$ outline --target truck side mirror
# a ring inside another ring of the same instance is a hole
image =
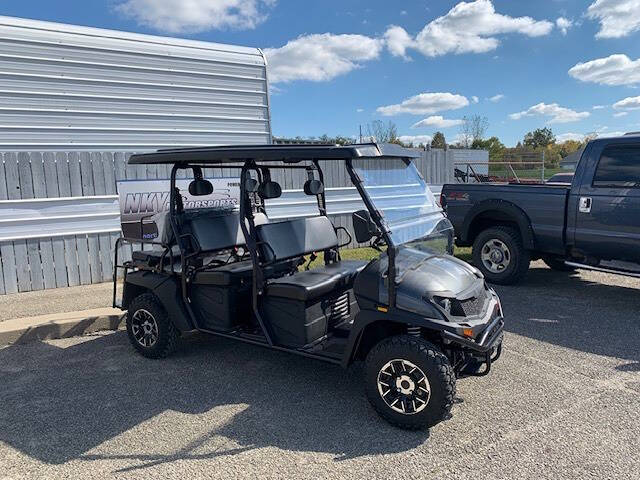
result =
[[[376,224],[374,223],[368,210],[360,210],[352,214],[353,225],[355,236],[358,243],[367,243],[371,238],[380,233]]]

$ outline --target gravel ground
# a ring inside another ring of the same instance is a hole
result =
[[[460,380],[452,418],[427,432],[407,432],[392,428],[377,417],[364,398],[360,365],[345,372],[337,367],[223,339],[195,335],[186,340],[176,356],[164,361],[151,361],[134,354],[122,332],[0,348],[0,479],[103,478],[344,478],[531,479],[640,478],[640,319],[640,281],[590,272],[573,275],[552,272],[538,262],[522,286],[499,288],[508,321],[505,352],[488,377]]]
[[[0,295],[0,321],[40,315],[70,312],[112,306],[112,293],[113,283],[108,282],[99,284],[37,291],[6,295]]]

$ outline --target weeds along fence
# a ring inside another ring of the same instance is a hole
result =
[[[121,180],[142,179],[163,179],[169,177],[171,167],[163,165],[126,165],[130,152],[74,152],[0,152],[0,294],[5,294],[104,282],[112,279],[115,240],[120,234],[117,182]],[[430,150],[422,152],[422,157],[414,161],[428,183],[436,186],[454,181],[453,158],[450,151]],[[347,174],[341,162],[323,162],[326,188],[350,186]],[[273,178],[286,190],[299,189],[305,180],[303,171],[276,170]],[[239,169],[206,169],[205,175],[212,177],[239,176]],[[350,212],[331,215],[334,225],[352,229]],[[122,252],[125,258],[131,252]]]

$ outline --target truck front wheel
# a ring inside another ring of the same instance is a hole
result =
[[[405,429],[414,430],[428,428],[435,425],[448,417],[452,406],[456,388],[456,379],[455,374],[446,356],[434,345],[421,338],[404,335],[399,335],[380,341],[367,355],[365,367],[365,386],[368,399],[379,415],[393,425]]]
[[[526,275],[531,260],[530,253],[524,246],[519,232],[512,227],[501,226],[483,230],[476,238],[473,245],[473,262],[482,272],[487,280],[492,283],[504,285],[509,285],[517,283]]]

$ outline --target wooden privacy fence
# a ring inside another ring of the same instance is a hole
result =
[[[161,179],[169,177],[170,167],[166,165],[127,165],[129,152],[0,152],[0,204],[6,212],[34,199],[67,199],[71,201],[117,195],[117,182],[121,180],[142,179]],[[5,294],[104,282],[112,279],[114,246],[119,233],[116,228],[105,224],[105,228],[87,232],[43,232],[23,238],[19,236],[0,241],[0,294]],[[429,150],[423,152],[422,157],[414,161],[430,185],[453,182],[453,162],[451,151]],[[321,162],[327,188],[351,186],[347,174],[341,162]],[[284,190],[300,188],[306,178],[303,170],[276,170],[273,179],[280,183]],[[205,169],[205,175],[212,177],[239,176],[239,169]],[[351,229],[351,214],[332,215],[335,225]],[[6,232],[11,226],[4,228],[0,217],[0,232]],[[32,221],[25,217],[24,222]]]

